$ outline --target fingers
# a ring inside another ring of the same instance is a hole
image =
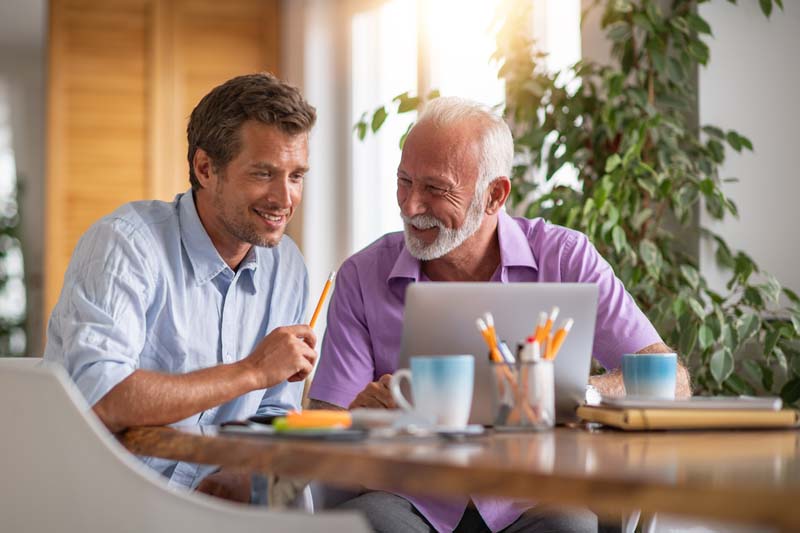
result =
[[[353,401],[349,407],[352,408],[362,407],[373,408],[382,408],[395,409],[396,405],[388,388],[388,381],[392,376],[387,374],[383,376],[376,382],[371,382]]]
[[[308,325],[302,324],[297,324],[299,325],[285,326],[276,329],[276,331],[280,331],[292,336],[302,339],[310,348],[314,349],[316,345],[317,339],[315,333]]]

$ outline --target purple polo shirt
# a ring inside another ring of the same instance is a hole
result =
[[[396,370],[400,347],[405,289],[411,282],[428,281],[421,271],[421,263],[406,251],[402,231],[385,236],[345,261],[337,275],[336,286],[328,312],[328,324],[322,345],[319,365],[309,394],[311,398],[346,407],[368,383]],[[500,264],[490,281],[497,282],[595,282],[599,289],[598,310],[593,350],[594,357],[607,369],[619,367],[622,354],[635,352],[662,340],[609,266],[583,233],[547,223],[542,219],[513,218],[501,211],[497,231],[500,248]],[[403,495],[413,503],[438,531],[452,531],[457,525],[467,505],[468,499],[443,500]],[[475,496],[473,501],[487,525],[494,531],[502,530],[516,520],[532,504]]]

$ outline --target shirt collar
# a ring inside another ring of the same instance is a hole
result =
[[[233,277],[233,272],[227,264],[220,256],[204,227],[198,215],[192,190],[182,194],[179,200],[179,221],[181,237],[184,247],[191,263],[197,285],[201,285],[213,279],[223,271],[228,270]],[[239,266],[239,270],[256,270],[258,263],[258,257],[257,248],[253,245]]]
[[[529,239],[520,226],[513,218],[504,211],[500,211],[498,218],[498,225],[497,229],[501,258],[501,262],[500,266],[504,269],[511,266],[522,267],[527,267],[538,271],[538,266],[530,245]]]
[[[538,266],[533,254],[528,238],[518,224],[504,211],[500,211],[498,218],[497,231],[501,257],[500,262],[501,271],[511,266],[526,267],[537,270]],[[387,279],[387,284],[399,279],[417,282],[421,277],[421,262],[410,254],[404,245]]]

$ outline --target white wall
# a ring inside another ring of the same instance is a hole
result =
[[[330,271],[337,269],[350,250],[350,207],[347,184],[350,165],[349,155],[352,138],[349,103],[349,25],[350,11],[356,2],[331,2],[327,0],[284,0],[282,5],[283,13],[281,73],[283,77],[300,88],[306,99],[317,109],[317,121],[310,138],[309,156],[310,170],[305,184],[301,210],[295,215],[293,234],[305,257],[310,282],[309,319]],[[320,340],[326,324],[326,313],[322,313],[316,327]]]
[[[739,207],[740,219],[711,224],[706,215],[700,221],[724,236],[732,248],[745,250],[764,269],[774,274],[781,283],[796,291],[800,290],[800,169],[798,128],[800,119],[800,1],[784,1],[785,11],[775,10],[769,21],[763,16],[754,1],[739,2],[738,7],[722,1],[703,3],[699,12],[709,23],[715,35],[709,41],[711,55],[709,65],[699,71],[699,115],[701,124],[713,124],[726,129],[735,129],[752,140],[755,151],[741,155],[729,150],[721,176],[741,178],[741,183],[725,184],[724,190]],[[701,248],[701,268],[710,280],[722,284],[709,246]]]

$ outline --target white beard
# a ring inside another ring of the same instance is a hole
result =
[[[483,220],[484,214],[484,194],[474,198],[468,209],[464,223],[457,229],[447,228],[442,221],[430,215],[417,215],[413,217],[407,217],[401,214],[404,224],[404,235],[406,247],[411,255],[420,261],[429,261],[443,257],[457,248],[478,231]],[[419,229],[438,227],[439,231],[434,242],[428,244],[411,234],[411,225]]]

